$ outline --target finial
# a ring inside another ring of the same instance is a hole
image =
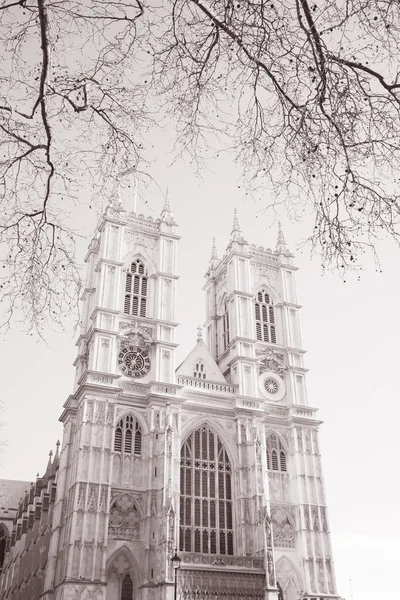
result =
[[[199,326],[197,328],[197,341],[198,343],[202,341],[203,337],[202,339],[202,328],[203,327]]]
[[[288,250],[285,238],[283,232],[282,228],[281,221],[278,221],[278,237],[277,241],[276,250],[283,253],[288,252]]]
[[[216,238],[217,237],[213,236],[212,251],[211,256],[211,260],[218,260],[218,255],[216,243]]]
[[[163,209],[162,213],[163,212],[172,212],[171,207],[169,192],[169,189],[167,185],[166,191]]]
[[[237,210],[235,207],[234,212],[234,216],[232,229],[230,237],[231,241],[234,241],[242,243],[244,242],[243,235],[243,234],[240,227]]]
[[[240,232],[241,234],[241,230],[238,218],[237,209],[235,206],[234,211],[234,215],[232,232]]]
[[[59,457],[59,452],[60,442],[58,439],[56,443],[56,448],[55,459],[58,459]]]

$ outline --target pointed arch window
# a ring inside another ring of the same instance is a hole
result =
[[[255,304],[256,337],[260,341],[276,343],[275,309],[273,303],[273,301],[269,293],[264,288],[257,293]]]
[[[123,452],[127,454],[133,454],[137,456],[140,456],[142,452],[142,433],[140,425],[136,419],[131,415],[127,415],[118,422],[115,433],[114,444],[114,452]]]
[[[203,426],[192,433],[183,445],[181,451],[180,485],[181,489],[180,512],[180,536],[179,545],[181,551],[209,554],[233,555],[232,487],[232,469],[225,449],[220,439],[208,426]]]
[[[128,270],[126,277],[126,281],[124,303],[124,313],[135,316],[146,317],[147,307],[147,298],[148,280],[147,271],[143,263],[139,258],[131,263],[130,270]]]
[[[267,435],[266,443],[267,449],[267,466],[268,470],[280,472],[287,472],[287,462],[286,453],[284,448],[278,436],[274,432]]]
[[[122,581],[121,590],[121,600],[133,600],[133,592],[134,590],[133,583],[131,575],[128,572],[123,579]]]
[[[228,305],[226,300],[225,299],[224,306],[224,312],[222,316],[222,327],[223,347],[224,351],[227,349],[230,342],[230,335],[229,314],[229,310]]]

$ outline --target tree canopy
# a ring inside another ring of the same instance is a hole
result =
[[[39,329],[46,321],[61,322],[61,315],[77,304],[80,279],[74,256],[74,236],[67,215],[79,201],[80,183],[90,175],[94,196],[113,197],[115,184],[123,171],[141,171],[144,161],[143,134],[170,121],[175,133],[177,153],[193,157],[201,167],[206,148],[234,150],[242,183],[249,194],[267,188],[272,203],[283,203],[289,214],[296,216],[305,207],[314,211],[315,222],[308,239],[322,254],[323,262],[341,268],[354,264],[382,232],[398,240],[399,201],[397,168],[400,150],[399,3],[391,0],[329,0],[317,4],[302,0],[270,2],[263,0],[62,0],[0,0],[0,38],[4,52],[0,68],[0,194],[1,290],[8,324],[16,311],[22,311],[29,326]]]

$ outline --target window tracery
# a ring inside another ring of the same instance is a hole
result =
[[[148,280],[147,271],[143,263],[140,259],[137,259],[131,263],[130,270],[128,270],[126,277],[124,304],[124,313],[135,316],[146,317],[147,303],[147,294]]]
[[[211,431],[208,426],[203,426],[192,433],[183,445],[181,451],[180,483],[181,487],[180,516],[180,550],[190,552],[209,554],[233,554],[232,484],[232,469],[225,449],[218,435]]]
[[[267,469],[272,471],[285,472],[287,471],[287,464],[286,453],[284,448],[277,434],[273,433],[268,433],[266,440],[267,465]]]
[[[264,288],[256,294],[255,309],[256,333],[257,340],[276,344],[275,309],[273,303],[273,301],[269,293]]]
[[[137,538],[139,534],[139,529],[140,517],[133,497],[127,493],[123,493],[113,500],[111,504],[108,531],[111,536],[121,538]]]
[[[273,543],[275,547],[295,548],[295,529],[288,516],[285,510],[281,508],[278,508],[272,512]]]
[[[119,421],[116,428],[114,442],[114,452],[123,452],[127,454],[133,454],[136,456],[140,456],[142,452],[142,431],[139,422],[135,419],[133,415],[127,415]]]

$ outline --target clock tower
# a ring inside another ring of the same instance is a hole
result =
[[[176,542],[174,528],[175,504],[172,469],[171,434],[178,421],[170,407],[169,399],[175,397],[179,386],[174,383],[175,328],[175,308],[177,276],[177,227],[167,193],[160,218],[155,219],[127,212],[116,203],[108,206],[90,244],[86,258],[87,280],[82,296],[83,308],[80,334],[77,343],[75,390],[65,404],[61,418],[64,428],[51,540],[44,589],[46,599],[93,598],[133,597],[140,580],[143,599],[147,598],[146,587],[163,586],[168,589],[162,596],[167,597],[171,582],[170,553]]]

